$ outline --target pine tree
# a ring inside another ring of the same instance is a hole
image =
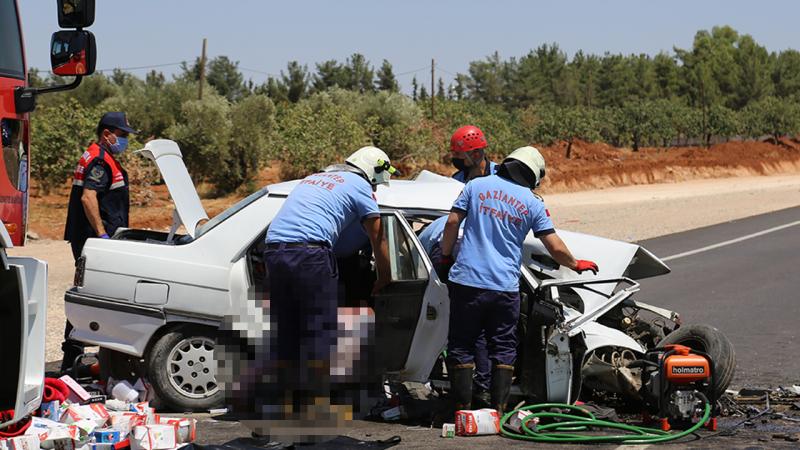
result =
[[[418,94],[418,90],[419,86],[416,77],[415,75],[412,79],[412,98],[415,102],[419,99]]]
[[[446,96],[445,93],[445,89],[443,79],[440,77],[438,80],[438,85],[436,95],[437,99],[444,100]]]
[[[384,91],[395,92],[399,91],[399,86],[394,74],[392,66],[388,60],[384,59],[382,64],[377,73],[376,88]]]
[[[418,96],[419,101],[424,101],[428,99],[428,93],[424,85],[422,85],[421,87],[420,85],[419,98]]]

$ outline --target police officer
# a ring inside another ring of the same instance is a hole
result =
[[[129,126],[125,113],[121,112],[107,112],[101,118],[96,130],[97,140],[88,147],[81,157],[75,169],[68,207],[64,239],[70,242],[74,260],[79,258],[86,240],[94,237],[107,239],[120,227],[128,227],[129,213],[129,189],[127,173],[115,158],[127,149],[129,134],[138,132]],[[74,359],[83,352],[81,344],[68,338],[72,327],[67,321],[62,349],[64,355],[61,368],[62,372],[72,366]]]
[[[467,125],[461,127],[455,131],[451,137],[451,161],[453,165],[458,171],[451,177],[463,183],[465,183],[479,176],[494,174],[497,168],[497,164],[489,160],[485,152],[488,142],[484,134],[478,127],[471,125]]]
[[[597,272],[597,265],[591,261],[576,260],[557,234],[541,200],[533,192],[545,175],[545,162],[538,150],[532,147],[523,147],[511,153],[501,164],[496,175],[477,178],[468,183],[455,202],[448,218],[441,244],[442,256],[438,264],[446,267],[453,264],[452,253],[460,223],[465,220],[463,237],[457,259],[449,272],[451,309],[448,349],[449,371],[456,407],[460,409],[470,408],[475,341],[482,330],[485,334],[492,367],[490,392],[491,406],[502,413],[505,409],[511,387],[517,342],[515,330],[519,315],[519,284],[522,243],[530,230],[541,240],[553,258],[559,263],[579,273],[586,270]]]
[[[328,394],[331,353],[337,338],[337,295],[338,273],[333,248],[342,232],[355,222],[363,225],[374,253],[377,271],[373,294],[388,284],[390,271],[387,246],[383,236],[378,206],[374,196],[377,185],[388,183],[391,174],[396,172],[385,153],[376,147],[363,147],[347,158],[346,164],[331,167],[324,172],[308,176],[295,187],[269,226],[264,257],[269,277],[270,307],[271,321],[275,326],[276,349],[271,352],[279,373],[277,381],[281,390],[293,396],[292,404],[301,409],[324,403]]]
[[[451,137],[451,162],[458,170],[451,178],[464,183],[480,176],[495,174],[498,166],[495,162],[489,160],[486,151],[488,140],[478,127],[471,125],[465,125],[456,130]],[[476,341],[475,352],[475,373],[474,378],[476,407],[486,407],[489,399],[488,391],[491,373],[491,367],[488,357],[485,337],[482,333]],[[441,222],[435,222],[431,224],[438,234],[440,240],[446,218]]]

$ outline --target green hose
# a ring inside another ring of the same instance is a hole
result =
[[[711,404],[706,401],[705,411],[701,420],[690,428],[684,431],[673,433],[653,428],[635,426],[597,419],[593,414],[581,407],[567,404],[551,403],[541,404],[523,407],[505,414],[500,421],[501,432],[503,436],[515,439],[537,442],[558,443],[607,443],[630,444],[650,444],[670,441],[682,438],[695,432],[707,422],[711,414]],[[533,413],[524,418],[521,426],[523,434],[508,431],[505,426],[510,417],[519,411],[529,411]],[[633,434],[601,435],[588,435],[574,432],[590,429],[604,429],[622,430]],[[537,425],[532,429],[528,427],[528,423],[535,417],[542,419],[561,419],[565,421]],[[580,414],[557,413],[546,411],[553,408],[566,409]]]

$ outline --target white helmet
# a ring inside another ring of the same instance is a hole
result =
[[[531,146],[525,146],[515,150],[505,158],[504,162],[511,160],[515,160],[521,162],[531,170],[532,174],[535,178],[535,185],[532,187],[538,187],[545,175],[545,160],[539,151],[539,150]]]
[[[388,184],[390,176],[398,172],[391,164],[388,156],[384,151],[376,147],[370,146],[360,148],[346,159],[346,163],[359,169],[366,177],[372,185],[384,184]]]

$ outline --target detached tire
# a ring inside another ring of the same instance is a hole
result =
[[[190,411],[204,411],[221,406],[225,399],[216,378],[217,365],[214,359],[215,340],[214,331],[200,327],[181,327],[168,332],[160,337],[149,351],[146,362],[150,381],[155,393],[157,407],[167,408],[177,412]]]
[[[693,324],[681,327],[666,336],[657,346],[662,347],[669,344],[680,344],[708,354],[712,358],[714,365],[714,391],[717,397],[721,396],[731,383],[735,372],[736,364],[734,348],[726,336],[716,328],[706,324]]]

